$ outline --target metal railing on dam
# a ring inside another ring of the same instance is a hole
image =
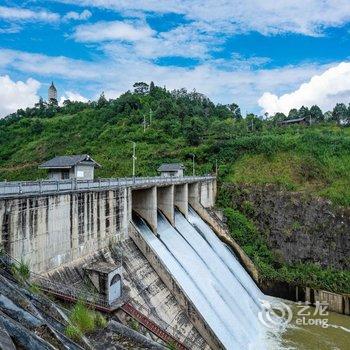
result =
[[[128,187],[137,188],[148,187],[152,185],[164,185],[179,184],[202,181],[215,180],[215,176],[185,176],[183,177],[148,177],[126,178],[116,178],[92,180],[78,180],[74,179],[53,181],[53,180],[9,182],[0,182],[0,197],[6,197],[32,195],[56,193],[59,192],[67,192],[93,190],[104,189],[111,189],[121,187]]]

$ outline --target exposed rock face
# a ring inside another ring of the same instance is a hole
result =
[[[165,349],[165,347],[119,323],[111,316],[112,320],[108,324],[106,328],[98,329],[92,333],[88,333],[76,342],[70,339],[64,334],[68,323],[68,314],[65,308],[46,297],[44,293],[32,293],[29,282],[24,280],[19,283],[11,272],[11,267],[0,254],[0,350],[13,350],[17,349],[24,350],[63,350],[67,349],[74,350],[85,350],[126,349],[150,349],[158,350]]]
[[[350,269],[350,208],[335,208],[331,202],[324,199],[312,197],[303,193],[284,191],[273,185],[258,186],[244,185],[227,185],[224,190],[235,208],[246,214],[266,236],[269,246],[277,253],[280,258],[289,263],[306,262],[311,262],[319,264],[324,267],[333,267],[341,269]]]

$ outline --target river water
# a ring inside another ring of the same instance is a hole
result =
[[[297,319],[303,319],[297,314],[301,310],[299,305],[286,301],[284,302],[290,305],[294,315],[290,324],[282,335],[281,343],[282,349],[287,349],[308,350],[312,349],[323,350],[350,350],[350,317],[348,316],[330,312],[327,316],[312,316],[312,314],[318,311],[313,307],[311,307],[307,310],[311,313],[311,316],[306,316],[305,321],[300,324],[296,325]],[[319,325],[310,325],[310,319],[313,324],[317,318],[323,320],[327,320],[327,326],[323,327]]]
[[[158,212],[158,238],[154,235],[143,219],[134,214],[133,219],[141,234],[182,287],[187,296],[197,308],[226,349],[263,350],[296,349],[333,349],[350,350],[350,317],[333,314],[319,316],[320,322],[328,322],[328,328],[313,325],[309,319],[313,318],[314,309],[301,310],[303,315],[310,313],[312,316],[299,316],[301,309],[299,305],[266,296],[261,292],[249,275],[234,257],[232,253],[217,237],[211,229],[191,207],[187,220],[179,211],[175,209],[175,228],[171,225],[161,212]],[[271,304],[279,309],[275,311],[267,304]],[[289,323],[284,320],[290,316]]]

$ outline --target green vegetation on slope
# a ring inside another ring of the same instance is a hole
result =
[[[224,211],[230,231],[232,236],[252,260],[255,265],[258,269],[262,279],[267,280],[286,282],[302,286],[308,286],[317,289],[322,289],[335,292],[344,293],[350,293],[350,271],[346,270],[338,270],[329,268],[325,269],[311,263],[303,264],[294,264],[292,265],[281,262],[279,258],[269,248],[263,235],[258,231],[253,222],[246,218],[246,216],[240,212],[227,207]]]
[[[243,120],[235,104],[227,106],[215,105],[201,94],[184,90],[170,92],[154,86],[150,92],[146,89],[132,93],[128,92],[116,99],[108,101],[102,95],[99,101],[85,104],[66,101],[65,107],[44,106],[42,102],[35,108],[20,112],[0,121],[0,180],[25,180],[45,178],[45,172],[37,169],[40,163],[56,155],[87,153],[104,166],[96,172],[98,177],[122,177],[131,175],[131,141],[137,142],[137,176],[155,175],[159,163],[177,161],[184,162],[191,174],[191,153],[196,155],[197,174],[213,172],[217,160],[219,165],[219,174],[223,180],[247,183],[280,183],[287,189],[309,191],[333,200],[337,204],[350,205],[350,128],[340,126],[333,121],[318,123],[310,127],[298,125],[287,127],[277,127],[274,118],[264,121],[251,114]],[[144,119],[148,123],[145,133],[143,127]]]
[[[97,329],[106,327],[107,323],[106,319],[99,313],[89,309],[83,302],[79,300],[75,305],[71,311],[69,317],[70,324],[67,326],[65,331],[66,335],[73,339],[77,340],[81,338],[84,334],[93,332]]]

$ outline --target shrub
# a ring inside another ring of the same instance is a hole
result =
[[[105,328],[107,324],[107,321],[103,315],[90,309],[83,303],[80,299],[75,305],[71,311],[69,317],[70,324],[66,328],[66,334],[73,339],[79,339],[83,334],[92,332],[99,328]]]
[[[173,350],[177,350],[177,346],[173,343],[175,342],[170,342],[168,343],[167,343],[166,347],[168,348],[166,349]]]
[[[80,340],[83,335],[79,328],[73,325],[68,325],[65,330],[65,332],[66,336],[74,340]]]
[[[106,327],[108,322],[107,321],[105,317],[101,314],[99,313],[95,313],[95,323],[96,327],[100,328],[104,328]]]
[[[29,291],[33,294],[40,294],[41,292],[40,288],[37,284],[33,283],[32,283],[29,288]]]
[[[30,277],[30,272],[29,265],[22,260],[21,261],[18,267],[18,271],[20,275],[23,279],[28,280]]]
[[[30,277],[30,270],[28,264],[21,260],[19,263],[12,266],[12,273],[16,279],[22,282],[28,281]]]
[[[241,207],[242,205],[242,210],[246,215],[250,216],[254,215],[254,207],[253,203],[247,200],[245,202],[244,200],[242,204]]]
[[[130,327],[134,330],[138,332],[140,327],[139,323],[135,320],[133,319],[131,319],[130,322]]]
[[[89,310],[86,306],[82,301],[78,301],[76,305],[73,308],[70,314],[70,319],[71,323],[79,329],[83,334],[89,332],[91,332],[95,330],[95,316],[93,311]]]

